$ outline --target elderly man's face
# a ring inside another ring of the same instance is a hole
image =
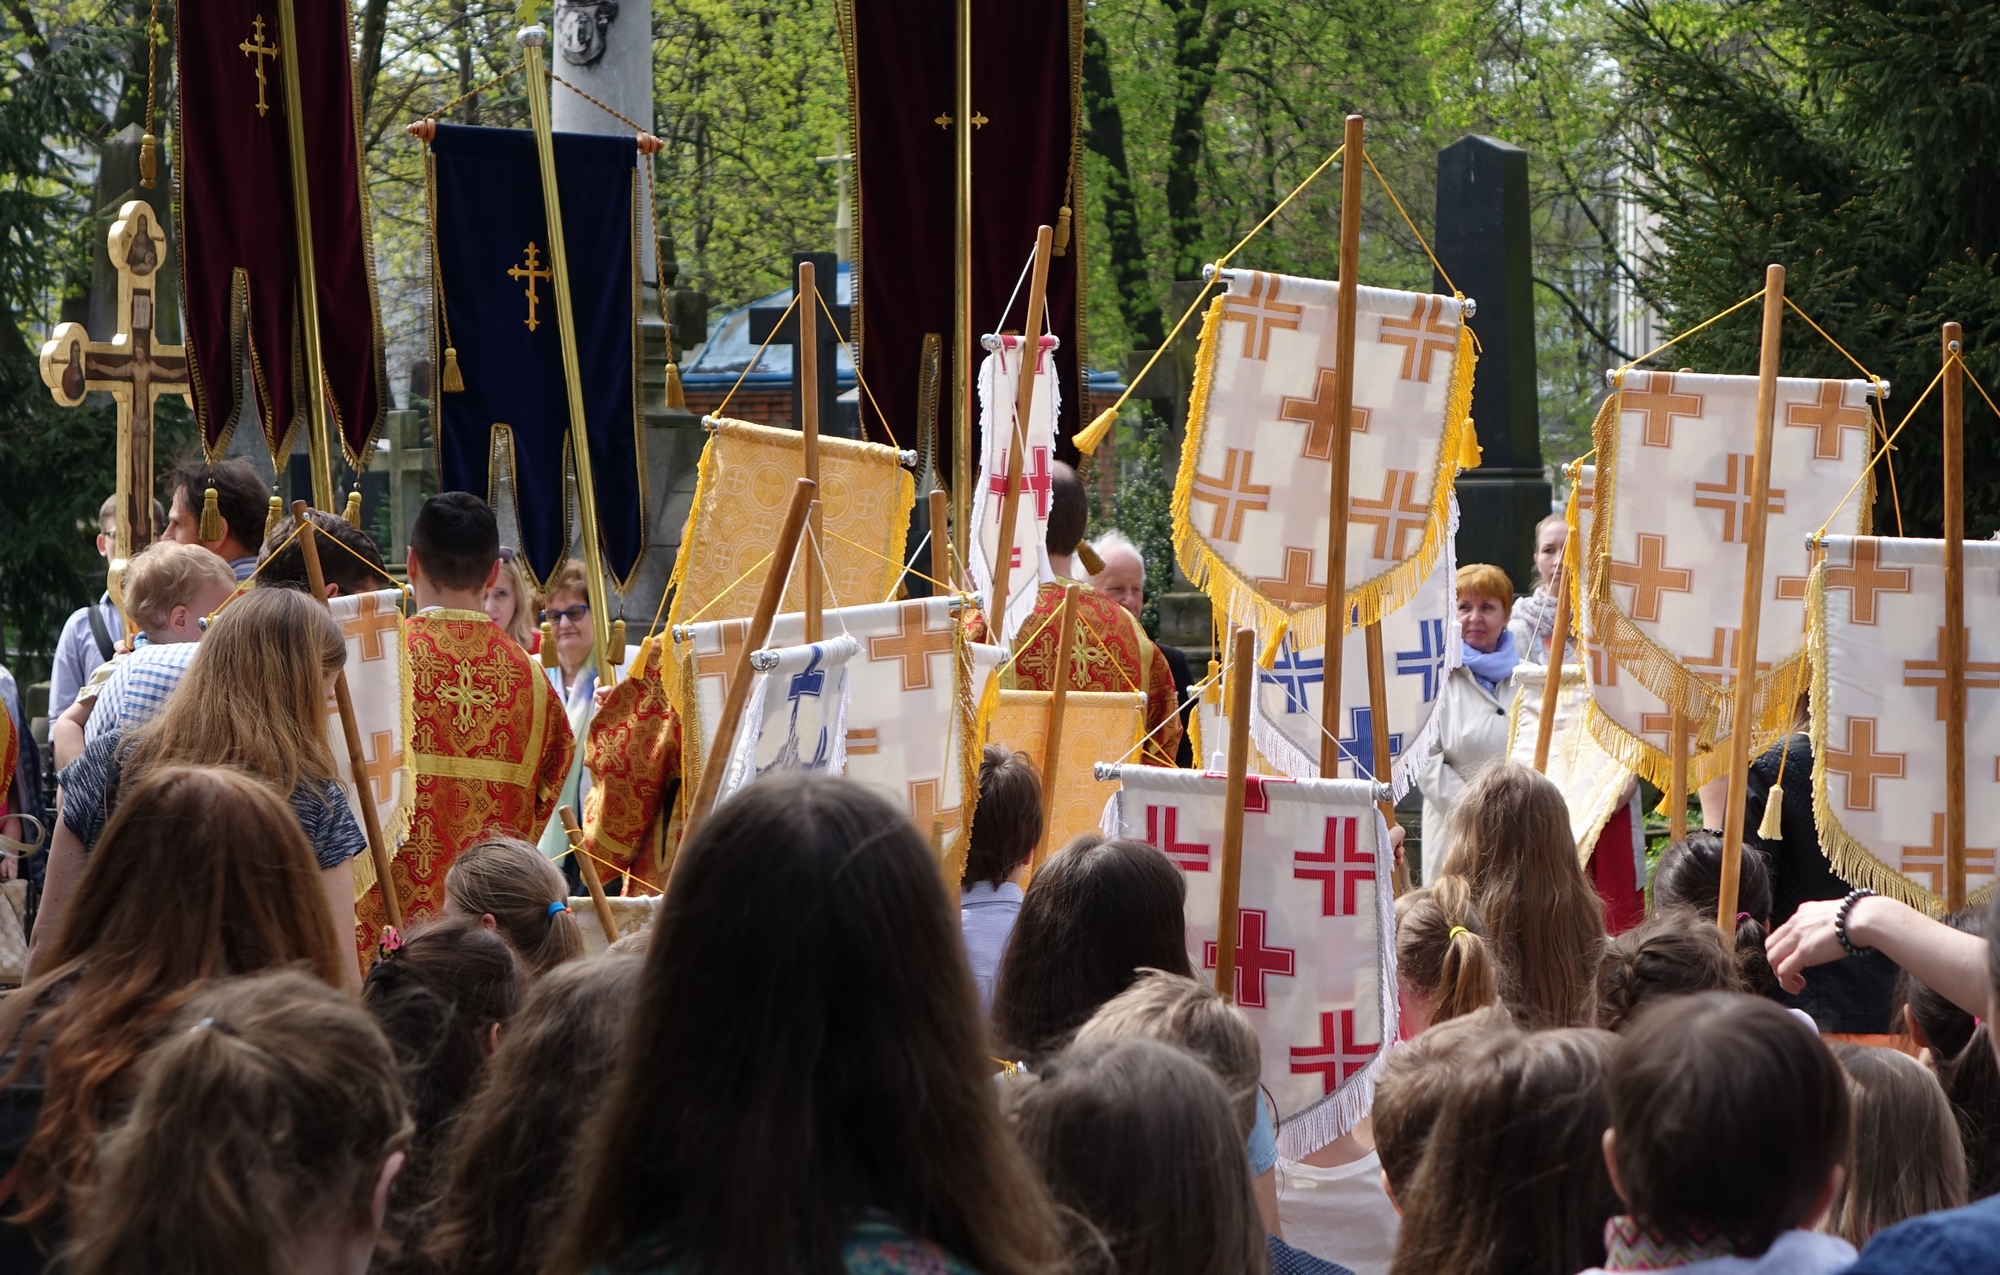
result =
[[[1143,562],[1137,553],[1121,546],[1103,550],[1104,571],[1089,580],[1092,585],[1136,617],[1142,608],[1145,571]]]

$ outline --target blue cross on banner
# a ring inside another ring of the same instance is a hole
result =
[[[1374,778],[1372,767],[1374,752],[1372,711],[1366,705],[1349,709],[1352,736],[1336,740],[1341,753],[1341,764],[1351,764],[1357,777]],[[1387,737],[1392,761],[1402,753],[1403,737],[1401,733],[1392,733]]]
[[[1300,657],[1288,637],[1281,642],[1271,670],[1258,670],[1259,682],[1282,686],[1286,693],[1284,713],[1304,713],[1312,711],[1307,697],[1309,686],[1320,684],[1324,681],[1324,657],[1308,659]]]
[[[551,578],[571,544],[566,487],[570,417],[538,156],[532,132],[440,124],[427,151],[432,212],[433,294],[432,353],[441,487],[487,496],[496,489],[491,470],[497,443],[510,458],[524,561],[537,582]],[[631,136],[554,134],[579,369],[601,544],[614,588],[629,586],[648,545],[639,355],[637,237],[639,226],[637,148]],[[446,346],[455,350],[464,390],[443,390]]]
[[[1420,676],[1423,680],[1423,701],[1428,704],[1436,698],[1445,657],[1444,640],[1444,619],[1438,618],[1419,620],[1420,646],[1416,651],[1396,651],[1396,671],[1399,676]]]

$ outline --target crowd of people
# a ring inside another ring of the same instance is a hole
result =
[[[1190,960],[1184,874],[1154,845],[1085,834],[1033,864],[1045,830],[1042,779],[1028,755],[987,747],[962,881],[945,889],[926,831],[866,786],[804,772],[766,776],[717,808],[679,848],[671,884],[645,930],[590,955],[546,833],[549,805],[585,784],[572,742],[525,761],[536,786],[496,828],[422,867],[437,896],[401,934],[371,926],[353,874],[364,840],[339,789],[324,731],[328,686],[348,657],[338,625],[307,595],[290,519],[224,499],[224,539],[202,541],[195,509],[225,464],[171,487],[170,539],[136,556],[123,583],[137,650],[62,675],[71,701],[52,708],[61,793],[25,986],[0,1000],[0,1271],[485,1275],[519,1272],[850,1272],[856,1275],[1568,1275],[1677,1269],[1720,1275],[2000,1272],[2000,1064],[1987,1023],[2000,999],[2000,958],[1983,911],[1938,921],[1835,879],[1812,841],[1810,811],[1744,852],[1734,929],[1714,924],[1724,860],[1718,834],[1695,831],[1660,856],[1636,919],[1579,854],[1561,791],[1485,743],[1497,686],[1551,639],[1495,568],[1465,567],[1458,583],[1467,651],[1429,773],[1422,882],[1395,901],[1397,999],[1367,1115],[1333,1143],[1287,1158],[1253,1023]],[[583,731],[593,702],[588,588],[560,573],[537,599],[473,497],[449,493],[419,514],[408,572],[432,629],[497,641],[547,698],[551,731]],[[323,554],[330,591],[381,588],[381,555],[340,518],[313,521],[350,552]],[[67,634],[123,636],[127,619],[99,602]],[[1097,559],[1131,574],[1115,541]]]

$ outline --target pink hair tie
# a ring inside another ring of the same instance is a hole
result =
[[[1740,910],[1736,915],[1736,921],[1738,925],[1747,920],[1754,920],[1751,914]]]

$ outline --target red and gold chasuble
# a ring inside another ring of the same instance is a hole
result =
[[[1094,588],[1079,582],[1077,598],[1076,652],[1067,689],[1100,692],[1143,692],[1147,695],[1145,764],[1172,767],[1182,733],[1171,669],[1165,657],[1128,611]],[[1041,585],[1031,617],[1022,624],[1008,685],[1015,689],[1050,690],[1054,685],[1064,584],[1070,582],[1060,579]]]
[[[607,885],[623,871],[656,888],[663,888],[668,861],[658,826],[669,812],[682,771],[682,725],[663,684],[664,659],[656,636],[647,638],[629,676],[610,692],[592,720],[585,747],[585,763],[594,780],[586,801],[585,848],[601,878]]]
[[[409,834],[391,861],[391,873],[408,922],[441,910],[446,872],[457,854],[491,835],[510,835],[534,843],[552,815],[576,747],[560,700],[543,671],[481,612],[434,607],[406,622],[414,726],[408,744],[417,779]],[[357,906],[362,952],[371,951],[384,919],[379,884]]]

